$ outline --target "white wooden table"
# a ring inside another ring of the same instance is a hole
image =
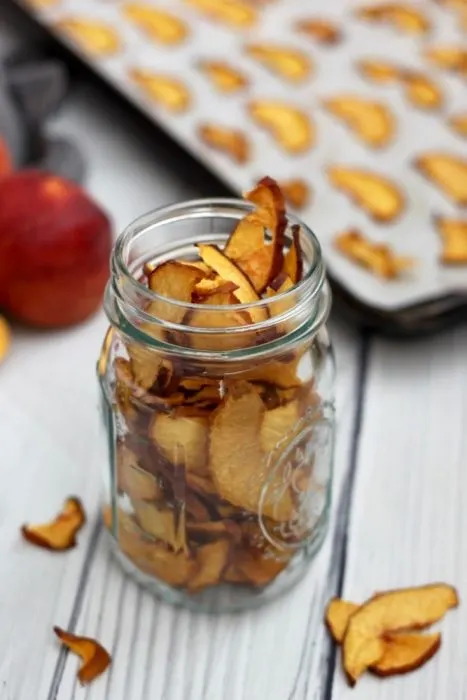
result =
[[[337,402],[339,423],[335,469],[333,515],[328,539],[304,581],[288,596],[257,612],[215,618],[172,608],[156,600],[128,579],[109,555],[97,518],[101,462],[94,364],[107,322],[101,312],[84,326],[59,333],[37,333],[16,327],[11,357],[0,368],[0,700],[347,700],[465,700],[467,696],[467,489],[467,328],[462,327],[435,338],[398,344],[347,329],[336,317],[331,323],[338,363]],[[89,163],[88,188],[114,216],[116,232],[142,212],[171,201],[213,194],[213,182],[201,179],[189,161],[155,132],[143,128],[130,111],[89,83],[77,84],[52,130],[76,137]],[[384,681],[365,676],[354,690],[348,689],[322,623],[324,604],[337,593],[358,602],[380,589],[433,582],[439,579],[457,585],[463,605],[442,622],[443,646],[436,658],[418,673]],[[90,517],[76,550],[58,556],[24,544],[18,532],[22,522],[46,519],[58,509],[67,494],[80,495]],[[99,639],[113,655],[112,669],[87,688],[80,688],[75,677],[78,661],[59,647],[52,632],[53,624]]]

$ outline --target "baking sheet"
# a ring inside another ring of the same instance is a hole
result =
[[[467,294],[467,266],[449,267],[440,265],[441,240],[433,224],[433,215],[465,217],[465,213],[412,166],[416,155],[434,150],[461,156],[467,160],[467,141],[454,133],[447,125],[449,115],[467,112],[467,77],[432,68],[423,56],[425,47],[438,44],[467,45],[460,15],[432,0],[412,2],[429,20],[432,28],[426,36],[412,35],[398,31],[388,23],[373,24],[356,18],[354,9],[363,5],[352,0],[334,0],[323,8],[322,0],[250,0],[250,6],[256,8],[256,19],[252,27],[240,29],[212,18],[188,1],[180,0],[130,3],[123,0],[15,0],[34,13],[39,20],[224,181],[240,193],[248,189],[261,175],[268,174],[283,182],[298,177],[308,182],[313,193],[309,206],[297,212],[320,238],[329,272],[358,300],[380,310],[393,311],[448,294]],[[347,196],[330,186],[325,168],[334,165],[356,166],[388,177],[402,189],[407,202],[404,213],[395,223],[377,224]],[[349,128],[322,108],[322,99],[346,94],[359,95],[389,105],[397,120],[397,136],[389,147],[375,151],[362,144]],[[256,99],[280,100],[309,114],[316,128],[316,144],[302,155],[287,155],[274,138],[252,121],[247,104]],[[419,70],[434,78],[445,94],[444,107],[437,111],[421,111],[408,103],[399,84],[378,85],[368,82],[355,70],[356,61],[363,59],[382,59],[411,70]],[[355,227],[374,242],[389,243],[398,254],[415,258],[415,268],[397,280],[382,280],[342,256],[332,245],[336,233]],[[309,81],[294,84],[286,81],[246,54],[245,44],[266,42],[300,50],[311,59],[314,69]],[[129,5],[158,7],[184,20],[190,35],[179,45],[165,45],[152,39],[124,16],[124,8]],[[147,70],[181,80],[191,95],[191,106],[183,112],[172,113],[159,104],[129,78],[132,69]],[[251,158],[244,164],[235,163],[228,155],[216,151],[199,141],[198,128],[204,122],[243,130],[251,144]],[[248,76],[248,87],[232,94],[219,93],[199,68],[200,60],[224,60]],[[108,54],[94,55],[78,40],[69,36],[63,23],[72,19],[103,27],[114,37],[115,46]],[[294,29],[298,21],[313,17],[329,19],[342,28],[343,42],[324,47]]]

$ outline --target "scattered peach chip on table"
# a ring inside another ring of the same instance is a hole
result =
[[[189,107],[191,103],[191,96],[189,90],[183,82],[175,77],[159,73],[146,69],[132,68],[129,72],[129,77],[144,93],[151,100],[172,112],[177,113],[186,111]]]
[[[436,45],[426,49],[424,53],[425,57],[435,66],[458,74],[467,78],[467,48],[462,46],[450,45]]]
[[[452,130],[457,134],[462,137],[467,138],[467,112],[453,115],[449,118],[448,122]]]
[[[259,99],[251,102],[248,106],[249,113],[255,122],[271,134],[284,151],[291,154],[299,154],[308,151],[315,144],[315,127],[309,115],[300,109],[279,100],[267,100]]]
[[[414,162],[415,166],[426,178],[430,180],[437,186],[459,206],[467,206],[467,159],[460,156],[438,151],[427,152],[417,157]]]
[[[34,525],[26,525],[22,526],[21,530],[23,538],[32,544],[47,549],[57,551],[61,551],[73,548],[76,544],[76,535],[86,522],[85,512],[79,499],[75,497],[69,497],[65,502],[62,511],[58,514],[54,520],[44,524]]]
[[[122,49],[122,43],[117,31],[103,23],[95,21],[89,21],[76,18],[63,18],[55,24],[56,28],[67,36],[85,52],[97,57],[114,55]]]
[[[399,256],[394,253],[388,245],[373,243],[362,236],[359,231],[351,229],[338,235],[335,240],[335,248],[351,260],[368,269],[376,275],[389,280],[398,278],[406,271],[413,266],[413,261],[411,258]]]
[[[343,37],[341,31],[335,23],[329,20],[318,18],[310,18],[306,19],[298,20],[295,25],[297,31],[305,35],[310,37],[320,44],[325,45],[334,45],[341,42]]]
[[[419,9],[408,3],[392,2],[385,2],[375,5],[366,5],[356,9],[356,13],[357,17],[370,22],[379,23],[386,23],[392,25],[395,29],[404,31],[411,34],[423,34],[428,32],[430,28],[430,22],[423,12]]]
[[[140,3],[128,3],[123,6],[122,11],[125,18],[132,22],[150,38],[164,45],[176,45],[181,43],[189,36],[189,30],[185,22],[175,15],[162,9],[150,6]]]
[[[257,10],[242,0],[185,0],[185,2],[204,13],[213,19],[234,28],[248,28],[254,25],[257,19]]]
[[[198,130],[198,134],[201,140],[208,146],[228,155],[235,161],[240,164],[246,163],[250,157],[250,143],[244,132],[233,128],[212,124],[201,124]]]
[[[467,265],[467,219],[440,216],[435,218],[435,223],[442,238],[443,244],[443,250],[441,256],[441,262],[450,265]]]
[[[78,636],[64,630],[58,627],[54,627],[55,634],[66,647],[81,658],[82,664],[77,675],[78,679],[82,685],[89,684],[106,670],[111,662],[111,658],[107,651],[94,639]]]
[[[400,189],[388,178],[377,173],[357,168],[342,166],[330,166],[328,170],[328,176],[332,185],[346,194],[374,220],[381,223],[390,223],[399,217],[405,208],[405,198]]]
[[[223,93],[233,93],[243,89],[248,86],[249,82],[246,76],[241,71],[224,61],[218,60],[201,60],[198,64],[201,71],[209,78],[216,89]]]
[[[245,50],[248,55],[259,62],[279,76],[292,82],[300,82],[306,79],[310,76],[312,69],[311,59],[301,50],[276,44],[268,43],[251,43],[246,45]]]
[[[415,588],[400,589],[379,594],[365,603],[350,617],[343,641],[343,653],[344,667],[349,683],[353,686],[360,676],[371,666],[378,663],[383,658],[385,650],[384,635],[393,632],[422,629],[431,625],[441,619],[449,609],[458,606],[458,597],[454,587],[444,584],[432,584]]]
[[[0,363],[3,361],[7,354],[10,346],[11,340],[11,332],[8,324],[6,320],[3,316],[0,316]]]
[[[344,94],[332,98],[324,99],[323,104],[327,111],[344,121],[364,143],[373,148],[381,148],[387,146],[394,138],[396,123],[391,109],[384,104],[349,94]]]

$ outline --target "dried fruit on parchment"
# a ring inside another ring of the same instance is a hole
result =
[[[332,166],[327,169],[329,179],[332,185],[346,194],[358,205],[367,212],[371,218],[380,223],[390,223],[397,219],[402,213],[405,207],[405,198],[401,190],[388,178],[377,173],[357,168],[342,166]]]
[[[464,138],[467,138],[467,112],[453,115],[449,118],[448,123],[452,130],[458,135]]]
[[[82,685],[89,684],[106,670],[111,662],[111,658],[109,654],[96,640],[89,638],[75,635],[58,627],[54,627],[55,634],[66,647],[81,658],[82,664],[77,674],[78,679]]]
[[[442,89],[433,77],[425,73],[379,60],[364,59],[357,62],[357,67],[361,74],[370,81],[382,84],[399,83],[403,89],[405,98],[415,107],[425,110],[438,110],[444,105],[444,94]]]
[[[310,58],[302,51],[293,47],[270,43],[250,43],[245,46],[245,50],[248,55],[262,64],[272,72],[282,78],[294,83],[303,81],[309,78],[312,72],[313,67]]]
[[[219,92],[226,93],[234,93],[239,91],[248,86],[249,81],[243,72],[233,66],[225,61],[221,60],[205,59],[198,62],[198,67],[210,80],[213,85]]]
[[[307,206],[311,199],[312,194],[310,186],[306,181],[300,178],[294,178],[289,180],[283,181],[280,184],[281,189],[287,203],[296,209],[301,209]]]
[[[296,21],[295,27],[297,31],[311,38],[321,45],[329,46],[338,44],[342,41],[343,37],[342,31],[340,29],[333,21],[321,18],[309,18]]]
[[[11,332],[8,324],[6,320],[3,316],[0,316],[0,363],[4,360],[9,350],[10,345],[11,341]]]
[[[122,50],[122,42],[116,30],[105,24],[94,20],[90,21],[73,17],[68,18],[64,17],[54,24],[59,32],[65,34],[68,38],[79,46],[84,52],[96,57],[102,57],[114,55]]]
[[[443,247],[442,253],[440,259],[443,264],[452,265],[467,265],[467,219],[462,219],[454,217],[439,216],[435,218],[435,223],[442,239]]]
[[[408,673],[421,667],[437,652],[441,644],[441,635],[438,633],[427,635],[416,633],[390,633],[384,635],[384,653],[380,660],[370,666],[369,670],[376,675],[384,677]],[[325,620],[332,637],[336,643],[341,644],[343,640],[351,616],[358,610],[360,606],[341,599],[336,598],[330,601],[326,611]]]
[[[447,45],[442,44],[429,47],[424,51],[424,55],[434,66],[454,73],[465,78],[467,77],[467,49],[465,46]]]
[[[395,29],[415,35],[420,34],[425,34],[430,31],[431,25],[429,19],[422,10],[408,3],[402,2],[383,2],[376,5],[367,5],[357,8],[355,13],[358,18],[374,23],[382,23],[392,25]]]
[[[375,274],[387,280],[396,279],[413,266],[414,261],[410,258],[396,255],[388,245],[374,243],[365,238],[358,230],[351,229],[338,235],[335,239],[334,243],[337,250],[338,250],[355,263],[370,270]]]
[[[299,108],[279,100],[270,100],[258,99],[249,103],[248,110],[253,120],[261,127],[268,131],[283,150],[290,154],[301,154],[311,149],[314,145],[316,136],[314,124],[310,116]]]
[[[47,523],[35,525],[26,525],[22,526],[21,531],[23,538],[32,544],[49,550],[60,551],[66,550],[76,546],[76,535],[86,522],[86,518],[84,510],[80,500],[75,497],[68,497],[65,502],[62,511],[57,515],[55,519]]]
[[[373,148],[382,148],[391,143],[395,135],[396,121],[391,109],[384,104],[349,94],[345,94],[323,100],[323,104],[327,111],[344,121],[351,130],[367,145]]]
[[[164,45],[177,45],[184,42],[190,34],[189,29],[186,23],[181,19],[175,15],[162,9],[146,5],[142,3],[126,3],[122,8],[122,12],[125,18],[134,24],[146,34],[151,39]]]
[[[191,95],[186,85],[177,77],[155,72],[149,69],[135,68],[131,68],[128,73],[130,79],[145,95],[150,100],[171,112],[176,113],[181,113],[186,111],[191,105]]]
[[[239,130],[217,124],[210,124],[206,123],[199,126],[198,131],[199,138],[208,146],[228,155],[235,161],[240,164],[246,163],[250,158],[251,147],[250,142],[245,133]]]
[[[391,83],[395,81],[399,78],[400,74],[399,68],[393,64],[387,61],[379,59],[361,59],[356,64],[359,71],[364,77],[373,82],[384,84]]]
[[[446,584],[433,584],[414,588],[402,589],[379,594],[365,603],[350,617],[343,641],[343,650],[344,668],[349,682],[352,686],[368,668],[382,659],[385,650],[384,635],[393,632],[420,629],[427,627],[441,619],[449,609],[458,606],[458,597],[454,588]]]
[[[439,151],[424,152],[414,160],[414,165],[426,178],[430,180],[437,186],[459,206],[467,206],[467,158]]]
[[[257,20],[257,12],[255,8],[242,0],[184,0],[187,4],[199,10],[214,20],[222,23],[232,28],[244,29],[249,28],[255,24]]]

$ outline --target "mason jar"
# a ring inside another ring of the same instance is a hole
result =
[[[284,592],[302,577],[322,542],[327,529],[331,494],[334,433],[333,354],[326,326],[331,300],[319,244],[309,227],[290,215],[285,239],[291,244],[293,227],[299,226],[303,265],[303,278],[292,288],[273,297],[229,307],[183,303],[152,292],[146,282],[147,271],[168,260],[197,261],[197,243],[223,245],[238,221],[251,211],[251,204],[231,198],[191,201],[162,208],[141,217],[120,235],[114,249],[104,307],[110,323],[97,366],[108,460],[105,466],[102,511],[111,546],[122,566],[140,583],[168,602],[205,610],[236,610],[257,606]],[[243,314],[250,322],[239,325],[232,323],[233,314]]]

